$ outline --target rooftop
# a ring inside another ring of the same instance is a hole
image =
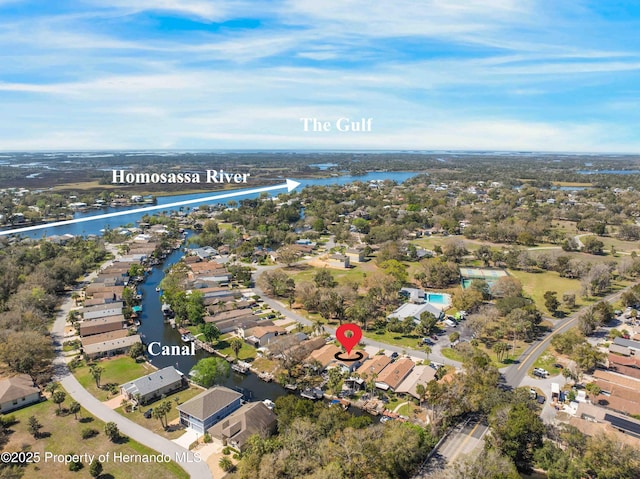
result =
[[[222,386],[216,386],[202,393],[188,401],[178,406],[178,410],[202,421],[211,416],[215,413],[237,400],[242,398],[242,394]]]
[[[166,386],[171,385],[182,380],[182,374],[177,371],[173,366],[169,366],[137,379],[126,383],[121,386],[129,395],[141,394],[143,396],[158,390]]]

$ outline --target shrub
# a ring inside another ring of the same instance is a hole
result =
[[[93,437],[99,434],[99,431],[95,429],[91,428],[85,428],[81,431],[81,435],[82,439],[88,439]]]
[[[204,443],[211,443],[212,441],[212,439],[209,433],[205,433],[204,437],[203,439]]]
[[[228,472],[232,471],[233,470],[235,466],[234,465],[230,459],[226,457],[222,457],[219,461],[219,466],[223,471]]]
[[[79,471],[80,470],[84,467],[83,463],[81,461],[78,461],[74,462],[70,462],[68,467],[70,471],[75,472]]]
[[[222,453],[225,455],[229,455],[231,452],[231,448],[227,446],[223,448]]]

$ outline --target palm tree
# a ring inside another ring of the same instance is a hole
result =
[[[319,318],[317,318],[313,320],[313,330],[316,334],[321,335],[324,330],[324,326],[322,320]]]
[[[105,369],[97,365],[95,365],[90,367],[90,373],[94,379],[96,383],[96,387],[100,390],[100,382],[101,376],[104,370]]]
[[[76,420],[78,419],[77,415],[81,408],[79,403],[76,401],[72,401],[69,405],[69,412],[73,414]]]
[[[418,396],[419,402],[420,407],[426,396],[427,391],[425,386],[422,384],[417,384],[416,387],[416,393]]]
[[[429,355],[432,353],[432,349],[431,346],[426,345],[424,349],[425,353],[426,353],[427,359],[429,359]]]
[[[229,341],[229,345],[236,357],[237,360],[238,358],[239,352],[242,348],[244,344],[244,342],[240,337],[236,336],[233,336]]]

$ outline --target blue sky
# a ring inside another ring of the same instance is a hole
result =
[[[397,0],[393,1],[337,0],[259,1],[235,0],[58,0],[54,1],[0,0],[0,150],[118,149],[440,149],[640,152],[640,4],[636,1],[566,0]],[[371,133],[303,132],[301,117],[315,117],[321,120],[373,118]]]

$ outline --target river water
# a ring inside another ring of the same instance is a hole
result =
[[[102,230],[136,223],[145,213],[133,213],[128,215],[85,222],[83,223],[51,227],[21,234],[34,238],[41,238],[45,236],[69,234],[86,236],[90,234],[100,235]],[[300,184],[299,189],[308,186],[339,185],[347,184],[356,181],[369,182],[367,181],[392,180],[400,183],[420,173],[416,172],[372,172],[358,176],[347,175],[318,179],[307,179],[297,180]],[[181,201],[204,198],[216,193],[216,189],[205,193],[165,196],[157,198],[157,204],[162,205]],[[126,207],[114,208],[110,207],[84,212],[77,212],[73,218],[81,218],[117,212],[136,207]],[[256,197],[260,194],[250,194],[232,198],[235,202]],[[225,203],[230,200],[208,201],[202,204],[216,204]],[[177,210],[179,208],[170,208],[165,211]],[[225,194],[231,190],[218,191]],[[277,195],[285,190],[276,191]],[[157,212],[164,211],[160,208]]]

